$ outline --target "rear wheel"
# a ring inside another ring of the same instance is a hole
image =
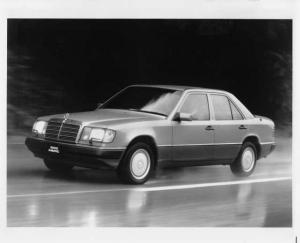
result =
[[[123,182],[133,184],[142,184],[146,182],[149,178],[151,174],[154,162],[154,156],[151,148],[148,144],[141,142],[137,142],[128,148],[125,154],[117,171],[120,178]]]
[[[257,152],[255,146],[250,142],[245,142],[242,146],[242,147],[237,158],[230,166],[233,173],[238,176],[247,176],[251,175],[255,168],[256,164],[257,156]]]
[[[47,168],[54,171],[61,172],[66,172],[72,170],[73,166],[74,165],[64,163],[64,162],[59,161],[55,160],[48,159],[44,159],[44,163]]]

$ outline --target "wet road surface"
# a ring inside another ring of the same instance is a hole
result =
[[[249,178],[240,178],[233,176],[228,166],[211,166],[165,169],[158,172],[149,182],[141,186],[122,185],[112,170],[93,170],[76,168],[68,174],[58,174],[47,170],[44,166],[42,160],[34,157],[25,147],[22,143],[16,143],[8,144],[7,158],[7,226],[14,226],[159,226],[169,226],[232,227],[292,227],[292,190],[291,139],[280,139],[275,151],[267,158],[259,160],[255,172]]]

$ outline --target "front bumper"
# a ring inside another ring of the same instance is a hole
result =
[[[38,138],[32,137],[26,137],[25,143],[29,150],[37,157],[45,159],[50,159],[61,160],[67,163],[70,163],[80,167],[93,168],[110,167],[117,168],[123,154],[124,149],[94,147],[86,145],[72,144],[64,143],[56,141],[50,141]]]

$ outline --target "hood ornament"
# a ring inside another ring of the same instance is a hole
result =
[[[64,121],[66,121],[68,119],[70,114],[68,113],[67,112],[64,116]]]

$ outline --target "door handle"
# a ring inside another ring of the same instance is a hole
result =
[[[214,128],[210,125],[209,125],[204,129],[207,130],[214,130]]]
[[[246,129],[248,128],[243,125],[241,125],[240,124],[239,129]]]

